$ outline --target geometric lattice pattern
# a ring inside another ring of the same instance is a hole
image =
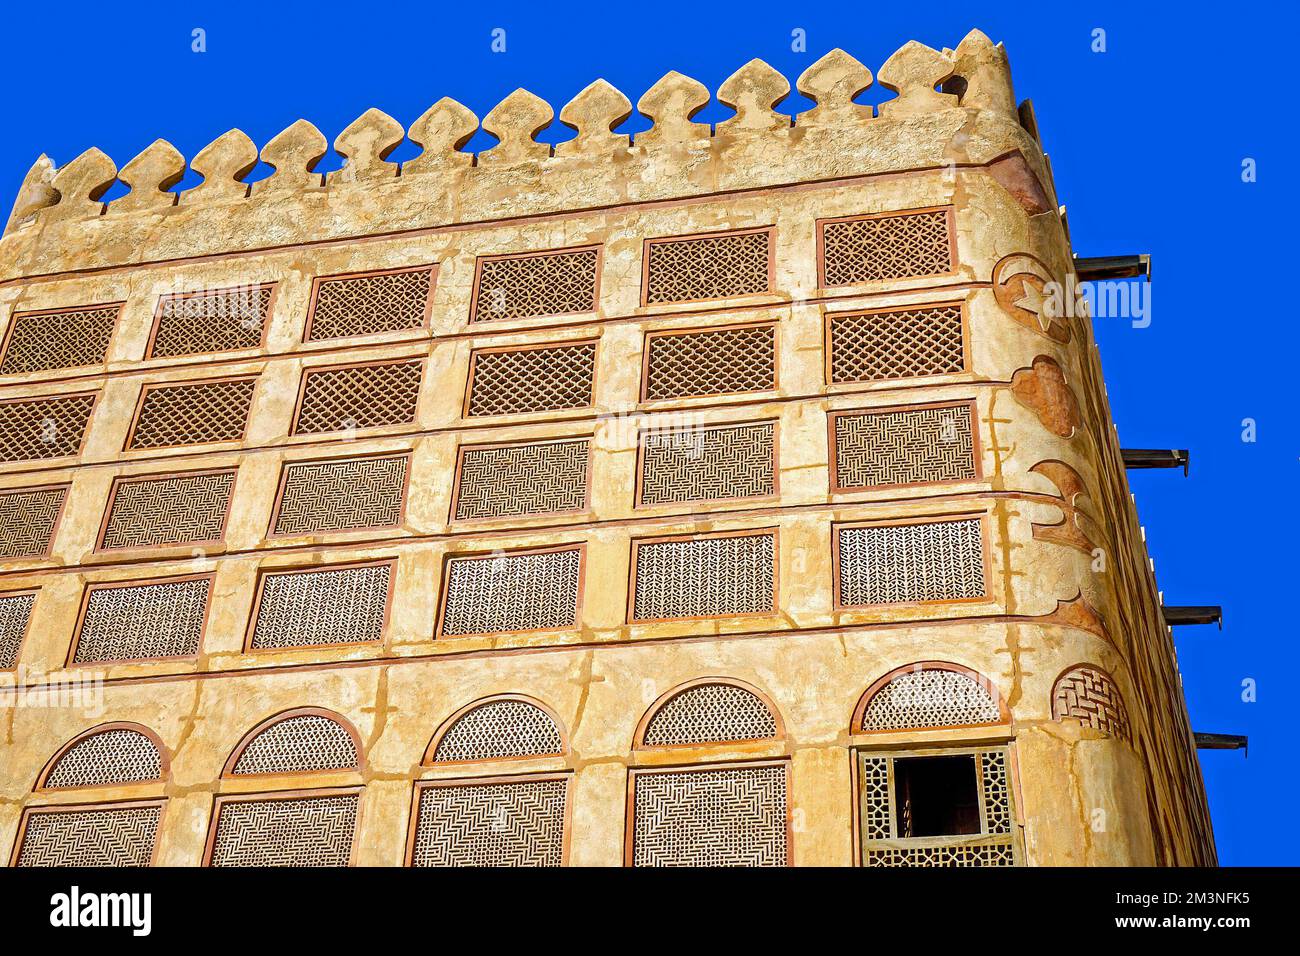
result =
[[[768,496],[774,493],[774,447],[775,423],[768,422],[753,425],[685,429],[678,431],[655,431],[645,433],[643,439],[640,505]]]
[[[677,334],[647,335],[648,354],[644,397],[646,401],[770,390],[775,388],[775,327],[766,325]]]
[[[421,787],[411,865],[416,866],[527,867],[557,867],[563,863],[565,809],[568,781],[560,778],[481,784],[429,785]]]
[[[661,747],[773,738],[776,734],[775,717],[759,697],[746,689],[730,684],[715,683],[694,686],[669,699],[648,721],[643,738],[644,746]]]
[[[998,723],[1002,720],[998,705],[987,688],[979,681],[963,673],[938,669],[926,669],[902,673],[892,679],[875,693],[864,710],[860,730],[867,731],[935,728]]]
[[[16,865],[22,867],[144,867],[150,865],[162,810],[161,804],[148,806],[95,808],[91,809],[29,811]]]
[[[49,552],[56,524],[69,488],[65,485],[35,490],[16,489],[0,492],[0,559],[43,557]]]
[[[317,280],[306,337],[310,341],[404,330],[424,326],[432,283],[432,271],[428,266],[383,273]]]
[[[498,351],[474,352],[471,363],[471,383],[467,414],[471,416],[503,415],[586,407],[591,405],[596,344],[589,342],[573,345]]]
[[[304,374],[301,398],[292,434],[302,434],[329,432],[409,423],[414,421],[421,379],[421,361],[377,364],[309,371]]]
[[[582,551],[576,547],[561,550],[452,559],[447,562],[442,634],[449,636],[573,628],[576,624]]]
[[[149,547],[187,543],[216,541],[221,538],[235,480],[236,471],[232,470],[196,475],[115,482],[101,545],[102,550]]]
[[[224,800],[220,802],[210,866],[344,867],[349,863],[356,826],[359,794],[297,797],[293,798]]]
[[[1013,848],[1010,840],[977,844],[943,844],[913,847],[891,848],[870,848],[866,850],[864,865],[874,867],[999,867],[1015,865]]]
[[[125,728],[114,728],[84,737],[67,750],[52,767],[43,784],[44,789],[74,788],[160,780],[162,772],[162,758],[154,742],[141,732]]]
[[[105,360],[109,343],[121,306],[113,305],[51,312],[17,313],[13,316],[0,360],[0,375],[11,375],[50,370],[99,365]]]
[[[150,386],[145,389],[142,403],[132,430],[129,449],[157,448],[242,440],[244,435],[256,377],[231,380],[171,386]]]
[[[786,866],[788,855],[786,767],[779,765],[642,772],[636,774],[634,782],[634,828],[632,862],[634,866],[722,867],[727,866]]]
[[[317,714],[299,714],[282,719],[263,730],[247,743],[231,771],[233,775],[299,773],[357,768],[360,762],[354,739],[347,729],[334,720]]]
[[[776,538],[771,532],[637,543],[635,550],[635,594],[632,618],[637,621],[676,618],[711,617],[770,612],[775,609],[774,586]]]
[[[211,575],[180,581],[165,581],[139,585],[91,586],[76,644],[74,664],[193,656],[197,653],[204,623],[211,580]]]
[[[159,300],[154,330],[147,357],[156,358],[215,353],[226,351],[257,348],[262,343],[265,323],[274,287],[268,286],[244,286],[164,296]]]
[[[465,520],[577,511],[586,508],[590,440],[583,440],[499,446],[462,446],[456,494],[455,519]]]
[[[945,274],[952,271],[947,211],[940,210],[822,223],[823,257],[823,285],[828,287],[860,282]]]
[[[680,239],[652,240],[646,243],[645,305],[703,300],[767,292],[769,288],[770,230]]]
[[[974,478],[976,471],[972,447],[972,408],[968,403],[963,405],[834,415],[837,490],[960,480]]]
[[[90,415],[95,403],[95,394],[0,401],[0,462],[13,462],[59,458],[75,455],[79,452]]]
[[[285,466],[280,499],[272,534],[293,535],[367,528],[390,527],[399,523],[402,511],[409,458],[405,455],[321,462],[293,463]]]
[[[840,606],[848,607],[895,603],[960,600],[983,597],[985,593],[981,520],[965,519],[956,521],[838,528]]]
[[[598,249],[582,249],[577,251],[480,258],[473,297],[472,322],[560,315],[594,311]]]
[[[500,699],[486,702],[466,712],[448,729],[439,742],[434,757],[435,762],[487,760],[526,756],[555,755],[562,753],[563,743],[559,730],[550,716],[540,708],[523,700]]]
[[[20,593],[18,594],[0,595],[0,670],[12,669],[16,663],[20,647],[26,632],[35,598],[34,593]]]
[[[382,637],[391,585],[392,562],[342,568],[269,573],[263,575],[254,631],[250,643],[252,649],[318,646],[378,641]]]
[[[962,372],[964,368],[964,352],[961,308],[957,305],[846,315],[829,317],[831,384],[874,381]]]
[[[1126,708],[1118,688],[1110,677],[1100,670],[1084,665],[1079,665],[1072,668],[1059,678],[1053,690],[1052,711],[1054,719],[1076,718],[1087,726],[1123,740],[1130,740],[1130,729]]]

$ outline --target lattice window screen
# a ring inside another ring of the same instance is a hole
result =
[[[76,644],[73,663],[123,661],[192,656],[197,653],[203,628],[211,580],[210,575],[186,580],[119,586],[95,586],[90,590]]]
[[[998,723],[1002,719],[998,705],[987,688],[971,676],[958,672],[936,669],[903,672],[877,691],[864,709],[859,729],[866,731],[929,728]]]
[[[144,734],[127,728],[114,728],[87,736],[68,749],[51,769],[44,782],[44,789],[52,789],[102,786],[160,780],[162,773],[162,758],[154,742]]]
[[[580,548],[570,548],[556,551],[452,559],[447,562],[442,631],[445,636],[572,628],[576,625],[582,557]]]
[[[391,584],[392,563],[385,563],[344,568],[270,573],[264,575],[250,647],[255,649],[318,646],[376,641],[382,638]]]
[[[985,595],[982,530],[979,518],[967,520],[838,529],[840,605],[847,607],[890,603],[955,600],[979,598]]]
[[[298,773],[358,768],[359,760],[356,744],[351,734],[335,720],[316,714],[302,714],[284,718],[263,730],[246,745],[230,772],[235,775]]]
[[[1098,669],[1080,665],[1069,670],[1058,679],[1053,691],[1052,710],[1054,719],[1077,718],[1084,724],[1111,736],[1126,740],[1130,739],[1129,721],[1123,699],[1118,688],[1110,677]]]
[[[171,357],[258,348],[261,344],[273,290],[271,286],[241,286],[230,288],[164,296],[159,302],[154,334],[148,353],[152,358]]]
[[[89,418],[95,403],[95,395],[85,395],[0,401],[0,461],[9,462],[50,459],[73,456],[79,453]]]
[[[722,616],[774,611],[774,593],[776,538],[773,533],[765,533],[639,543],[636,548],[635,569],[636,573],[633,618],[639,620]]]
[[[400,362],[306,371],[304,378],[303,389],[293,434],[320,433],[412,423],[415,418],[421,379],[421,361]]]
[[[598,249],[584,249],[562,252],[484,258],[479,260],[473,299],[472,322],[557,315],[594,311],[595,306]]]
[[[359,793],[338,795],[256,800],[226,800],[220,805],[210,863],[214,866],[341,867],[349,864],[356,825]]]
[[[556,867],[563,863],[564,830],[567,781],[558,779],[535,780],[485,784],[434,785],[421,788],[412,860],[412,866],[473,866],[477,867],[534,866]]]
[[[239,441],[244,437],[256,378],[146,388],[133,428],[129,447],[133,449],[169,447],[218,442]]]
[[[785,866],[788,858],[786,767],[782,765],[671,771],[639,772],[635,778],[632,864],[636,866]]]
[[[823,282],[824,286],[836,286],[859,282],[947,274],[953,269],[948,211],[940,210],[871,217],[822,224]]]
[[[769,496],[775,493],[775,470],[774,455],[775,423],[768,423],[718,428],[693,428],[670,432],[648,432],[643,437],[642,472],[639,493],[641,505]]]
[[[55,527],[68,491],[67,486],[31,490],[19,489],[0,493],[0,558],[7,559],[41,557],[47,554],[51,547]]]
[[[834,384],[885,380],[961,372],[965,368],[962,312],[960,304],[917,309],[907,309],[851,315],[834,315],[829,318],[831,371],[830,380]]]
[[[913,409],[901,409],[855,414],[840,413],[834,416],[834,431],[837,490],[972,479],[977,476],[973,447],[972,409],[968,403],[953,406]]]
[[[109,344],[120,310],[120,304],[62,311],[17,313],[12,318],[0,365],[0,375],[12,375],[51,370],[100,365],[105,361]]]
[[[350,276],[318,280],[308,328],[307,340],[317,340],[382,333],[417,328],[424,324],[432,285],[432,269],[427,267],[379,274]]]
[[[19,651],[28,625],[35,598],[33,593],[0,595],[0,670],[12,669],[16,665]]]
[[[101,549],[137,548],[214,541],[221,538],[235,480],[234,469],[209,474],[126,481],[115,484],[101,543]]]
[[[592,404],[596,343],[588,342],[569,346],[476,352],[472,358],[470,393],[467,412],[469,416],[503,415],[586,407]]]
[[[763,230],[737,234],[648,241],[646,247],[645,304],[655,304],[703,300],[768,292],[770,287],[770,231]]]
[[[455,519],[466,520],[577,511],[586,508],[590,440],[583,440],[488,447],[462,447],[456,494]]]
[[[554,755],[562,753],[563,745],[559,730],[550,716],[540,708],[526,701],[503,699],[486,702],[465,713],[448,729],[439,742],[434,757],[435,762],[489,760],[523,756]]]
[[[648,721],[643,737],[644,745],[658,747],[773,738],[776,734],[776,723],[774,715],[760,698],[746,689],[730,684],[714,683],[691,687],[668,700]]]
[[[161,805],[84,809],[60,811],[44,810],[29,813],[16,865],[22,867],[142,867],[150,865],[162,810]]]
[[[273,531],[277,536],[396,526],[401,519],[409,457],[404,455],[321,462],[292,463],[286,466]]]
[[[771,390],[776,387],[775,354],[775,327],[770,325],[647,336],[648,353],[644,399],[648,401]]]

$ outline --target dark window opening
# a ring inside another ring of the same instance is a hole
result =
[[[979,811],[977,769],[974,754],[898,759],[894,762],[896,831],[900,837],[922,837],[979,834],[981,830]]]

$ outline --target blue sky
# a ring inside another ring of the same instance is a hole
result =
[[[0,37],[5,147],[0,153],[0,204],[7,208],[31,162],[44,151],[61,164],[95,144],[121,165],[159,136],[188,156],[236,125],[262,144],[301,115],[331,138],[368,107],[377,106],[408,125],[441,95],[453,96],[482,116],[512,89],[523,85],[559,108],[593,79],[602,76],[635,100],[669,68],[716,87],[738,66],[758,55],[793,79],[820,54],[839,45],[875,70],[908,38],[951,48],[974,25],[1007,45],[1019,98],[1032,97],[1078,255],[1153,254],[1152,323],[1140,330],[1121,320],[1099,320],[1097,330],[1114,414],[1125,446],[1191,448],[1192,473],[1147,472],[1130,477],[1167,603],[1222,603],[1226,628],[1181,628],[1175,637],[1194,727],[1250,735],[1251,752],[1201,752],[1222,863],[1300,863],[1300,834],[1289,824],[1298,774],[1286,695],[1297,664],[1293,621],[1277,609],[1294,598],[1300,435],[1292,384],[1300,343],[1291,305],[1270,286],[1294,275],[1291,197],[1283,183],[1294,180],[1295,102],[1286,38],[1298,35],[1296,12],[1269,12],[1268,5],[971,3],[811,5],[667,3],[573,6],[559,16],[553,4],[267,4],[85,5],[60,2],[57,30],[43,5],[13,4]],[[193,29],[206,31],[206,53],[191,52]],[[506,52],[491,52],[492,30],[505,29]],[[1256,160],[1257,182],[1241,181],[1245,158]],[[806,31],[807,53],[791,50],[794,29]],[[1257,701],[1242,702],[1242,681],[1256,682]],[[1246,418],[1256,421],[1257,441],[1241,440]],[[1092,52],[1095,29],[1105,30],[1106,52]],[[716,120],[730,112],[714,103],[699,119]],[[795,113],[806,104],[794,95],[783,108]],[[873,102],[890,95],[876,87],[863,98]]]

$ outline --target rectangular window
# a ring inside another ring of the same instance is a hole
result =
[[[507,517],[578,512],[586,509],[589,474],[590,438],[518,444],[462,446],[459,451],[452,513],[457,521]]]
[[[110,492],[108,508],[99,539],[97,550],[108,550],[219,542],[223,535],[236,475],[235,468],[218,471],[136,479],[116,478]]]
[[[827,383],[843,384],[957,373],[965,370],[965,349],[962,304],[956,303],[915,308],[903,308],[852,313],[831,313],[826,316],[828,365]]]
[[[415,420],[422,374],[422,361],[409,361],[369,363],[362,365],[309,369],[303,373],[292,435],[345,431],[411,423]]]
[[[764,293],[771,291],[773,258],[772,227],[762,227],[731,232],[649,239],[645,240],[642,305],[650,305],[700,301]]]
[[[594,368],[597,343],[590,341],[571,344],[516,348],[485,349],[472,352],[465,412],[466,417],[520,414],[589,407],[593,402]]]
[[[244,437],[257,376],[174,385],[146,385],[142,391],[135,418],[126,445],[128,449],[162,448],[200,444],[241,441]]]
[[[978,600],[985,596],[985,568],[981,518],[886,525],[836,526],[836,605],[844,608],[896,603]]]
[[[630,616],[632,622],[684,618],[716,617],[771,613],[775,610],[777,533],[770,530],[647,539],[633,542],[633,575]]]
[[[770,324],[727,327],[688,332],[653,332],[647,334],[643,370],[642,401],[648,401],[774,390],[776,386],[776,326]]]
[[[191,657],[197,654],[202,637],[214,575],[209,574],[128,584],[92,584],[87,587],[70,663],[75,664],[122,662]]]
[[[818,220],[818,234],[821,286],[828,287],[905,278],[945,275],[952,273],[956,259],[952,207],[941,207],[822,220]]]
[[[31,612],[34,606],[36,591],[14,592],[0,594],[0,670],[10,670],[16,666],[19,653],[30,619]]]
[[[979,477],[975,433],[975,407],[973,401],[960,404],[898,407],[859,412],[837,412],[829,415],[830,442],[834,450],[832,490],[837,491],[970,480]]]
[[[14,865],[20,867],[144,867],[151,866],[164,800],[100,806],[50,807],[29,808],[24,812]]]
[[[1012,791],[1008,779],[1008,751],[1005,746],[891,753],[857,751],[862,863],[866,866],[1011,866],[1019,861],[1014,837]]]
[[[359,789],[346,792],[335,791],[260,795],[254,797],[217,796],[205,865],[217,867],[344,867],[350,863],[358,816]]]
[[[553,549],[482,556],[450,557],[445,564],[440,634],[447,637],[469,635],[570,629],[576,626],[582,585],[583,547],[579,545]]]
[[[0,462],[14,462],[63,458],[79,454],[91,413],[99,393],[86,393],[77,395],[28,399],[14,399],[0,400]]]
[[[564,864],[566,809],[569,776],[535,776],[500,780],[417,782],[417,812],[408,865],[419,867],[467,866],[472,867],[556,867]]]
[[[317,277],[314,281],[304,340],[314,341],[392,332],[422,327],[427,324],[433,289],[434,266],[417,267],[328,277]]]
[[[762,422],[753,424],[688,428],[675,431],[645,430],[640,433],[640,479],[638,483],[638,505],[648,505],[764,497],[776,494],[776,422]]]
[[[69,486],[65,484],[51,487],[14,489],[0,492],[0,558],[11,559],[42,558],[49,554],[54,534],[66,499]]]
[[[403,518],[410,454],[389,456],[374,456],[337,460],[285,463],[271,523],[273,535],[295,535],[399,526]]]
[[[471,306],[471,322],[556,316],[595,311],[599,270],[599,247],[557,251],[478,257]]]
[[[219,353],[229,351],[259,348],[264,343],[267,319],[275,287],[273,283],[164,295],[159,300],[145,358],[160,358]]]
[[[44,371],[102,365],[106,359],[110,340],[122,307],[122,302],[108,305],[13,313],[0,352],[0,375],[15,375]]]
[[[390,604],[396,559],[381,562],[306,570],[264,572],[259,578],[248,649],[306,647],[375,642],[382,639]]]

